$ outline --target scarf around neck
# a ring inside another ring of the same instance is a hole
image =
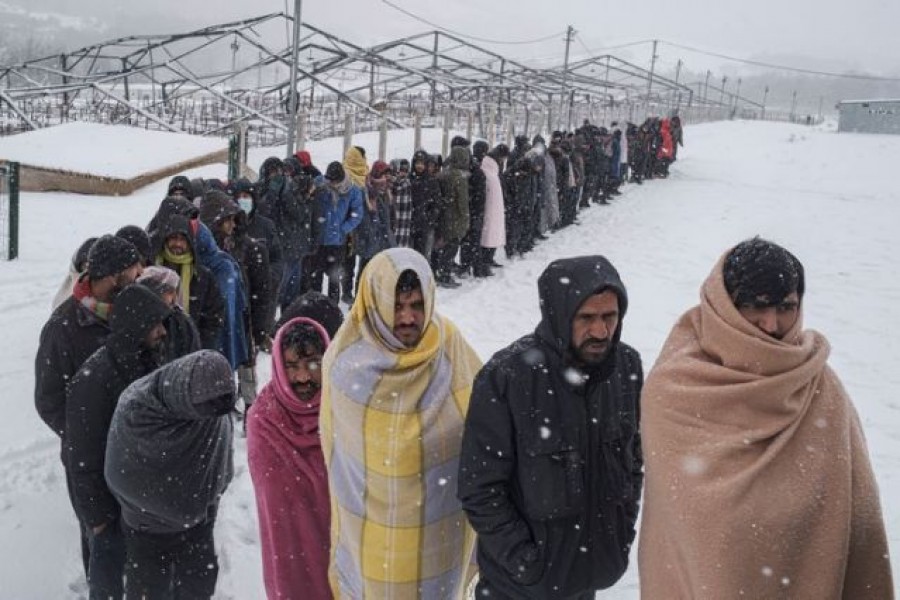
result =
[[[162,265],[166,263],[172,264],[180,267],[180,278],[181,284],[180,288],[181,300],[181,304],[185,312],[189,314],[190,292],[190,285],[192,280],[194,259],[193,254],[189,252],[182,255],[175,255],[171,253],[165,247],[156,259],[156,265]]]
[[[90,312],[98,318],[105,322],[108,322],[113,307],[112,303],[104,302],[99,300],[91,295],[91,287],[88,277],[83,276],[76,282],[72,293],[76,300]]]

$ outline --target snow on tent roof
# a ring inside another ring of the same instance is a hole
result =
[[[32,166],[104,177],[129,179],[227,148],[227,139],[148,130],[122,125],[106,125],[93,123],[73,122],[6,137],[0,137],[0,160],[14,161]]]
[[[838,102],[838,105],[847,104],[879,103],[900,103],[900,98],[896,99],[866,99],[844,100]]]

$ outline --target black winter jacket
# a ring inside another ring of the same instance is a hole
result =
[[[105,344],[85,361],[69,385],[66,403],[66,425],[65,462],[71,484],[74,508],[80,521],[90,527],[95,527],[119,517],[119,506],[106,485],[103,469],[109,425],[121,392],[132,382],[149,373],[160,365],[161,356],[143,347],[143,339],[156,323],[163,323],[171,311],[162,299],[149,289],[138,283],[124,289],[117,299],[110,321],[112,332]]]
[[[639,430],[639,399],[644,377],[638,352],[618,340],[628,300],[616,270],[602,257],[583,257],[554,262],[540,278],[539,285],[543,318],[535,333],[524,337],[495,355],[476,377],[466,422],[460,462],[459,497],[478,538],[477,557],[481,576],[498,597],[539,599],[566,598],[613,585],[626,570],[642,485],[642,461]],[[608,288],[619,295],[620,322],[608,359],[593,371],[578,370],[570,355],[572,317],[588,296]]]
[[[470,222],[479,224],[483,221],[484,215],[486,196],[486,177],[481,169],[481,161],[473,157],[471,161],[469,181],[469,204]],[[478,235],[481,235],[479,230]]]
[[[88,310],[73,296],[69,296],[51,315],[41,332],[39,345],[35,361],[35,406],[40,417],[56,434],[65,440],[66,424],[66,393],[69,382],[84,362],[102,345],[109,334],[109,325]]]
[[[296,261],[315,252],[313,232],[313,221],[317,218],[316,209],[318,204],[308,190],[311,183],[307,175],[290,177],[285,185],[285,191],[279,195],[274,196],[274,202],[272,206],[272,217],[279,235],[279,240],[285,260],[290,261]]]
[[[192,276],[189,286],[190,302],[188,308],[188,312],[197,327],[203,348],[217,349],[219,345],[219,335],[225,324],[225,306],[221,291],[211,271],[201,265],[193,244],[194,237],[188,219],[179,215],[175,215],[159,225],[160,237],[163,242],[174,233],[181,233],[188,239],[194,258]],[[180,274],[180,266],[164,263],[163,264]],[[181,285],[186,285],[182,280]]]
[[[163,362],[166,363],[201,349],[201,341],[199,332],[193,320],[176,304],[172,309],[164,324],[166,328],[167,334],[164,341]]]
[[[250,237],[265,244],[269,258],[269,263],[272,281],[277,282],[281,281],[283,269],[283,254],[275,225],[272,220],[257,213],[255,207],[247,217],[246,232]]]
[[[268,335],[269,327],[267,320],[271,306],[275,301],[275,291],[271,284],[269,259],[266,245],[250,237],[243,232],[243,227],[239,227],[235,232],[234,245],[230,252],[241,266],[242,272],[249,298],[249,332],[255,344],[261,345]]]
[[[411,171],[409,176],[410,182],[410,191],[413,209],[412,220],[412,232],[417,233],[422,233],[434,228],[440,213],[440,187],[435,177],[424,171],[421,175]]]

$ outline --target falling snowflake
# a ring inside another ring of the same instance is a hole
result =
[[[708,466],[705,460],[696,456],[686,456],[682,462],[682,469],[689,475],[699,475],[705,472]]]

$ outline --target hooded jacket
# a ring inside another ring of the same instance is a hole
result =
[[[268,330],[267,318],[270,312],[270,307],[275,299],[271,289],[269,259],[266,245],[246,235],[246,215],[228,195],[222,192],[208,192],[201,202],[200,219],[219,236],[217,225],[220,220],[231,216],[235,216],[235,227],[231,236],[226,240],[216,240],[237,262],[241,270],[243,287],[247,297],[247,310],[243,316],[241,325],[245,327],[245,335],[259,344],[266,338]]]
[[[65,453],[75,510],[81,522],[94,528],[119,516],[119,506],[107,487],[103,472],[108,428],[121,392],[132,382],[149,373],[159,366],[162,357],[144,347],[143,340],[155,325],[163,323],[169,315],[171,309],[154,292],[140,284],[134,284],[125,288],[118,297],[110,321],[111,333],[104,345],[88,358],[78,371],[68,387],[66,405],[66,436]]]
[[[190,300],[188,307],[188,313],[196,324],[203,348],[214,349],[218,348],[220,334],[225,324],[225,307],[224,300],[216,281],[211,272],[201,264],[194,246],[195,239],[189,221],[182,215],[173,215],[160,224],[159,233],[162,245],[169,236],[179,233],[187,238],[194,260],[190,282],[181,281],[182,286],[188,285]],[[178,265],[164,265],[178,272]],[[164,262],[161,258],[157,258],[157,264]]]
[[[315,252],[315,247],[313,233],[313,225],[317,218],[317,204],[310,190],[314,179],[310,176],[300,171],[288,178],[288,191],[279,197],[273,207],[273,216],[279,236],[279,240],[286,261],[295,261]]]
[[[202,350],[172,362],[133,383],[122,393],[111,422],[106,451],[105,476],[109,488],[121,505],[123,519],[130,528],[149,533],[170,533],[181,532],[214,519],[219,500],[233,477],[232,424],[228,412],[233,408],[236,396],[231,368],[226,358],[216,351]]]
[[[470,160],[468,149],[461,146],[455,146],[451,151],[448,163],[438,177],[441,191],[442,208],[437,231],[440,237],[447,241],[460,241],[465,235],[469,226],[469,192]]]
[[[288,186],[287,177],[283,175],[272,177],[268,176],[268,171],[278,168],[283,168],[283,164],[281,160],[276,157],[269,157],[262,163],[259,173],[259,178],[255,185],[258,191],[257,208],[260,214],[275,221],[275,207],[282,195],[289,193]]]
[[[613,585],[626,570],[642,483],[639,425],[639,399],[643,376],[639,354],[620,340],[623,319],[627,310],[627,295],[617,272],[605,258],[596,255],[554,261],[539,278],[542,319],[534,334],[523,337],[495,355],[476,377],[463,440],[459,478],[459,495],[469,519],[478,536],[478,560],[481,577],[503,598],[566,598]],[[596,369],[579,371],[570,354],[572,321],[579,306],[591,295],[609,289],[618,295],[620,320],[607,359]]]
[[[285,369],[281,345],[283,334],[289,328],[302,323],[314,326],[326,348],[330,340],[323,327],[311,319],[297,318],[288,322],[276,335],[272,353],[272,379],[262,390],[250,409],[247,419],[247,448],[249,468],[253,483],[259,520],[264,580],[268,598],[308,598],[319,600],[330,598],[331,593],[327,575],[330,544],[330,509],[327,477],[319,435],[320,392],[308,402],[301,401],[293,392]]]
[[[425,150],[418,150],[412,158],[409,178],[410,182],[410,192],[412,199],[412,231],[414,236],[420,236],[433,227],[439,215],[440,207],[439,203],[440,189],[435,177],[428,173],[427,166],[430,159]],[[426,166],[420,175],[415,171],[415,162],[421,162]]]
[[[264,216],[257,211],[258,197],[258,189],[245,178],[241,178],[228,190],[235,199],[242,191],[250,194],[252,201],[252,208],[247,212],[246,229],[246,234],[257,241],[265,244],[268,252],[270,269],[273,282],[280,282],[283,268],[283,258],[281,246],[274,222],[269,218]]]

